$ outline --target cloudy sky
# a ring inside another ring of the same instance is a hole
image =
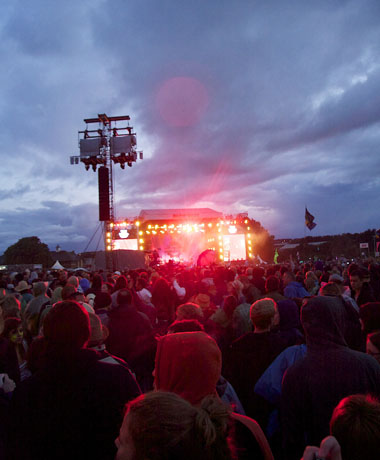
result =
[[[115,169],[115,204],[117,217],[134,217],[142,209],[181,207],[208,207],[228,213],[247,212],[278,238],[305,236],[304,209],[306,204],[318,224],[311,234],[320,235],[362,231],[380,227],[378,200],[380,192],[380,2],[376,0],[235,0],[112,0],[12,1],[0,3],[1,64],[0,199],[0,253],[22,237],[36,235],[53,250],[58,243],[63,249],[84,251],[98,224],[97,174],[85,170],[83,165],[70,165],[69,156],[78,154],[78,131],[86,128],[83,119],[102,113],[110,115],[129,115],[137,135],[138,149],[144,150],[144,160],[125,170]]]

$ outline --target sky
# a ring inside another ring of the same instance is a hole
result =
[[[37,236],[53,250],[58,244],[62,249],[80,252],[98,247],[98,237],[91,239],[98,226],[97,174],[85,170],[84,165],[70,165],[69,156],[79,154],[78,131],[86,128],[84,120],[105,112],[108,116],[129,115],[137,137],[137,148],[144,151],[144,159],[124,170],[114,168],[116,218],[136,217],[141,209],[207,207],[229,214],[246,212],[278,239],[362,231],[380,227],[378,200],[380,192],[380,2],[376,0],[238,0],[234,1],[216,0],[67,0],[60,2],[44,0],[0,2],[1,73],[0,78],[0,201],[0,253],[23,237]],[[304,225],[305,204],[314,216],[317,227],[310,232]]]

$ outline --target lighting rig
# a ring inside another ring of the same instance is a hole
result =
[[[86,126],[85,130],[78,132],[78,139],[80,156],[70,156],[70,164],[76,164],[83,163],[86,170],[92,169],[95,173],[98,167],[99,207],[99,221],[104,222],[104,242],[107,255],[106,264],[108,269],[113,269],[113,263],[112,252],[113,248],[112,241],[109,237],[114,221],[114,219],[113,164],[119,164],[121,169],[125,169],[126,163],[130,168],[138,159],[143,160],[143,151],[136,151],[136,134],[131,126],[117,126],[117,122],[129,122],[130,116],[115,116],[109,117],[105,114],[98,114],[98,118],[92,118],[84,119]],[[96,129],[89,129],[88,125],[92,125],[96,123],[99,125]]]

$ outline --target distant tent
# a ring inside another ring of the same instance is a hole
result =
[[[56,270],[63,269],[65,268],[60,264],[61,263],[57,260],[51,268],[52,269]]]

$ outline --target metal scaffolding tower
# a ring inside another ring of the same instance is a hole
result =
[[[105,249],[107,256],[106,262],[107,268],[113,270],[113,260],[112,253],[113,249],[112,240],[110,237],[115,218],[114,205],[113,170],[113,164],[120,164],[121,169],[125,169],[125,164],[131,167],[138,157],[142,160],[143,156],[143,151],[136,152],[136,135],[129,123],[125,126],[118,126],[116,122],[129,122],[130,116],[117,116],[109,117],[105,114],[98,114],[98,118],[93,118],[83,119],[86,124],[86,129],[82,131],[78,131],[78,139],[80,152],[80,156],[71,156],[70,159],[71,164],[75,164],[84,163],[86,171],[91,168],[95,172],[98,168],[99,210],[99,221],[104,222],[104,227],[103,232]],[[87,125],[98,123],[98,129],[89,129]]]

